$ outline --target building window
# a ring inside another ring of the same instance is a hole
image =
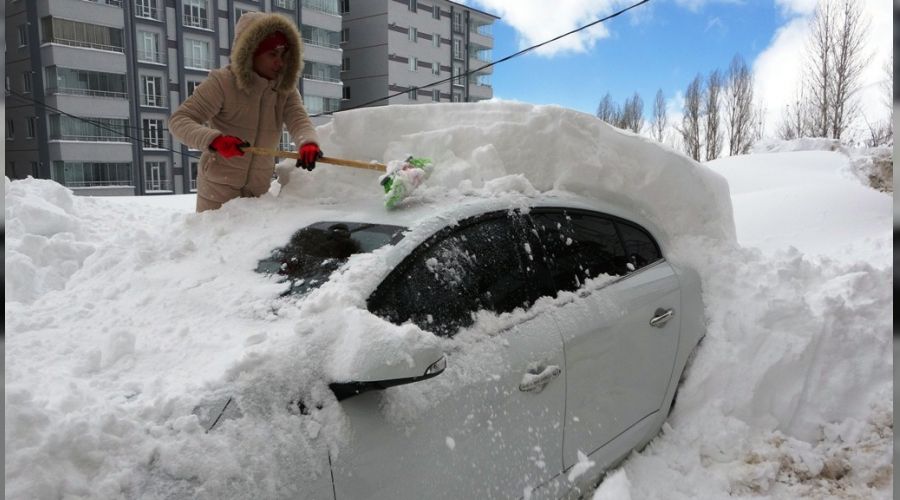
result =
[[[183,0],[183,11],[184,25],[186,26],[205,29],[209,29],[208,11],[207,0]]]
[[[163,62],[159,50],[159,34],[154,32],[140,31],[138,33],[138,43],[137,58],[141,61],[159,63]]]
[[[438,102],[440,101],[440,90],[439,90],[436,89],[432,91],[432,97],[433,101]]]
[[[418,64],[418,60],[416,57],[413,57],[409,58],[409,71],[415,72],[417,70]]]
[[[441,16],[441,10],[439,6],[435,5],[434,5],[432,13],[434,19],[440,20]]]
[[[409,11],[413,12],[417,12],[417,0],[408,0]]]
[[[408,96],[409,100],[417,100],[417,89],[415,88],[413,88],[408,91]]]
[[[340,107],[340,101],[339,99],[313,95],[306,95],[304,98],[304,102],[307,112],[313,115],[317,115],[339,111]]]
[[[461,102],[462,100],[461,94],[457,93],[453,93],[452,98],[454,103],[455,102]]]
[[[339,32],[311,26],[303,25],[301,28],[301,33],[303,41],[307,44],[331,48],[339,48],[341,33]]]
[[[462,42],[458,39],[453,39],[453,55],[454,59],[461,60],[463,59],[462,52]]]
[[[84,47],[119,52],[124,52],[123,37],[123,30],[86,23],[49,17],[42,18],[43,43],[55,43],[78,47]]]
[[[434,33],[433,35],[433,39],[432,39],[434,47],[439,48],[441,43],[440,34],[438,33]]]
[[[126,86],[126,77],[122,74],[118,74],[79,70],[60,67],[51,66],[46,69],[46,78],[49,94],[87,95],[100,97],[123,98],[127,97]]]
[[[208,41],[204,41],[191,39],[185,39],[185,43],[187,47],[185,54],[185,64],[187,68],[204,69],[211,69],[210,45]]]
[[[144,148],[159,149],[164,149],[165,145],[163,135],[163,121],[159,119],[144,119],[142,122],[142,132]]]
[[[351,98],[351,88],[348,86],[344,86],[342,90],[342,98],[346,100],[352,99]]]
[[[350,12],[350,0],[340,0],[340,13],[346,13]]]
[[[457,33],[464,33],[463,26],[463,17],[462,12],[453,12],[453,21],[452,23],[453,31]]]
[[[6,139],[9,140],[14,140],[14,120],[10,118],[6,120]]]
[[[66,140],[96,142],[129,142],[131,139],[127,132],[128,127],[128,119],[110,118],[83,118],[57,114],[49,114],[50,140]]]
[[[303,78],[312,80],[316,80],[337,83],[341,83],[340,76],[341,67],[336,65],[331,65],[319,62],[307,61],[304,66],[303,71]]]
[[[188,81],[187,80],[186,85],[187,96],[191,96],[194,92],[197,87],[198,86],[199,86],[201,82],[197,81]]]
[[[440,73],[440,66],[439,62],[433,62],[432,65],[432,71],[433,75],[439,75]]]
[[[417,41],[418,35],[417,28],[415,27],[410,27],[408,31],[408,37],[409,41],[416,43]]]
[[[197,175],[199,167],[199,162],[196,160],[191,160],[189,163],[189,167],[190,183],[189,188],[191,192],[196,192],[197,188]]]
[[[156,4],[157,0],[135,0],[135,15],[138,17],[150,19],[159,20],[157,7]]]
[[[249,12],[254,12],[253,10],[241,8],[236,7],[234,10],[235,14],[234,17],[235,19],[235,23],[237,23],[241,16]]]
[[[292,10],[296,8],[296,0],[274,0],[274,6],[285,9],[289,9]]]
[[[350,59],[349,57],[345,57],[342,61],[342,65],[341,70],[344,71],[349,71],[350,69]]]
[[[9,95],[10,93],[11,88],[10,83],[10,76],[8,75],[6,75],[5,80],[5,87],[6,95]]]
[[[344,43],[349,41],[350,33],[350,29],[348,28],[344,28],[341,31],[340,43]]]
[[[37,116],[30,116],[26,122],[27,126],[26,131],[26,139],[32,139],[36,136],[37,122]]]
[[[22,74],[23,78],[23,89],[25,93],[32,93],[32,75],[30,71],[26,71]]]
[[[28,45],[27,25],[20,25],[17,27],[18,35],[18,41],[19,47],[24,47]]]
[[[164,102],[162,94],[162,78],[154,76],[140,75],[142,96],[141,105],[151,107],[164,107]]]
[[[94,186],[131,185],[131,163],[72,162],[53,161],[52,179],[68,187],[90,187]]]
[[[161,161],[145,161],[145,191],[170,191],[169,183],[165,178],[165,162]]]

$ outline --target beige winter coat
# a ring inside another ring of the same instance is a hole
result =
[[[281,137],[282,125],[286,126],[297,147],[318,140],[297,88],[303,64],[301,37],[295,25],[280,14],[244,13],[236,25],[230,65],[210,72],[208,77],[171,116],[169,126],[172,135],[185,144],[202,151],[197,181],[197,211],[219,208],[222,204],[236,197],[260,196],[268,190],[274,169],[273,158],[252,154],[226,159],[209,149],[210,143],[219,135],[233,135],[258,147],[277,148]],[[268,81],[253,71],[253,54],[260,42],[276,30],[287,35],[291,50],[278,80]]]

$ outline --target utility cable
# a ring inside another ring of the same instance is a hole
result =
[[[526,48],[493,62],[484,65],[468,72],[436,81],[422,86],[411,87],[404,91],[397,92],[393,94],[340,110],[344,111],[361,108],[377,103],[421,89],[427,88],[453,80],[470,76],[483,70],[522,55],[526,53],[571,35],[607,21],[623,14],[650,1],[651,0],[642,0],[634,4],[607,16],[535,45]],[[309,116],[316,117],[333,114],[334,111],[315,114]]]

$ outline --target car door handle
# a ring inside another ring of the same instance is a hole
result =
[[[675,313],[673,309],[665,309],[659,308],[654,312],[654,316],[649,322],[649,324],[654,327],[661,328],[673,317]]]
[[[544,368],[538,373],[533,373],[530,371],[524,375],[518,389],[524,392],[534,392],[538,393],[542,391],[546,385],[550,383],[554,379],[561,374],[561,367],[554,365],[549,365]]]

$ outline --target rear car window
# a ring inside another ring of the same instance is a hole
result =
[[[284,247],[274,249],[269,257],[259,262],[256,271],[268,275],[278,275],[282,282],[289,282],[289,287],[281,296],[289,295],[302,296],[317,288],[353,254],[370,252],[382,246],[395,243],[401,239],[406,228],[398,226],[347,222],[319,222],[298,230]]]

